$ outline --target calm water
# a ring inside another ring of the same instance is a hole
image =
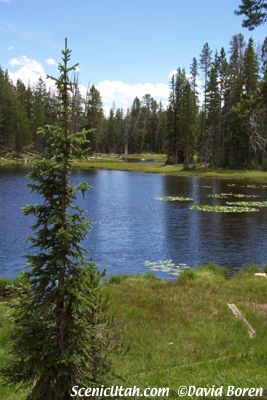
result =
[[[267,261],[267,213],[266,208],[257,213],[231,214],[207,213],[190,209],[187,203],[173,203],[154,200],[154,196],[190,196],[194,198],[194,204],[225,204],[226,199],[209,199],[206,194],[225,192],[255,194],[262,196],[258,200],[267,199],[267,188],[259,189],[239,186],[252,184],[256,182],[209,179],[203,179],[196,177],[176,177],[165,175],[127,172],[121,171],[92,170],[92,171],[73,171],[73,182],[88,181],[93,187],[85,199],[77,198],[81,207],[88,210],[88,215],[93,221],[92,234],[88,236],[86,243],[92,257],[102,269],[106,268],[108,274],[145,272],[149,269],[143,264],[147,260],[153,261],[171,259],[176,263],[184,263],[193,267],[203,262],[214,261],[220,264],[227,264],[233,273],[238,267],[253,263],[261,264]],[[21,214],[20,208],[28,203],[38,202],[37,195],[29,193],[26,184],[25,172],[17,169],[0,169],[0,276],[14,277],[23,267],[24,261],[22,256],[27,250],[26,238],[30,233],[30,226],[34,220]],[[235,183],[236,187],[228,187],[229,183]],[[159,276],[167,277],[166,273]]]

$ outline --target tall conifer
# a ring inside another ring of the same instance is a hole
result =
[[[108,366],[106,357],[108,338],[106,331],[107,321],[104,314],[106,304],[103,298],[100,282],[102,276],[92,262],[87,262],[81,243],[87,235],[89,222],[84,219],[83,212],[74,202],[76,190],[86,191],[88,184],[81,184],[76,187],[70,183],[70,160],[74,157],[80,156],[85,138],[85,132],[75,133],[71,132],[71,97],[73,86],[68,74],[77,66],[69,67],[70,53],[66,41],[65,48],[62,52],[62,62],[59,66],[60,75],[59,79],[53,78],[58,89],[59,101],[58,119],[60,124],[39,129],[46,151],[46,158],[36,162],[29,176],[33,182],[28,186],[44,200],[41,204],[29,205],[24,208],[24,213],[35,217],[36,221],[33,227],[34,234],[30,239],[36,252],[27,256],[28,262],[28,269],[22,281],[14,310],[14,326],[10,362],[4,372],[7,379],[12,383],[28,384],[30,388],[27,400],[64,400],[71,399],[71,388],[75,385],[82,386],[103,385]]]

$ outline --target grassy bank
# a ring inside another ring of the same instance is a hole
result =
[[[101,169],[127,171],[149,173],[158,173],[181,176],[188,176],[211,177],[230,179],[242,179],[263,180],[267,180],[267,171],[255,170],[237,170],[218,168],[206,167],[201,164],[199,164],[190,169],[185,169],[183,165],[164,165],[166,158],[164,155],[158,154],[131,154],[126,157],[135,159],[136,158],[156,161],[157,163],[153,164],[138,162],[126,162],[122,160],[124,156],[110,155],[102,155],[82,161],[75,160],[72,164],[73,168],[86,169]],[[0,166],[16,166],[29,168],[34,158],[9,159],[5,158],[0,158]]]
[[[200,165],[188,170],[184,169],[183,165],[159,165],[136,162],[132,162],[128,163],[117,159],[109,160],[93,159],[95,160],[83,161],[73,161],[73,168],[88,169],[102,169],[115,170],[130,171],[148,173],[158,173],[181,176],[188,176],[211,177],[233,179],[248,179],[267,180],[267,172],[256,170],[238,170],[206,168]]]
[[[238,387],[265,387],[267,380],[267,305],[266,301],[267,285],[267,278],[255,276],[251,273],[244,273],[230,280],[226,279],[221,271],[216,269],[212,272],[208,267],[194,273],[190,271],[183,275],[176,284],[151,277],[114,277],[104,286],[110,298],[110,312],[115,321],[112,334],[114,343],[122,342],[125,351],[112,356],[116,377],[112,383],[125,386],[156,387],[170,387],[172,391],[171,399],[178,399],[174,389],[181,385],[209,386],[234,385]],[[5,361],[10,325],[6,304],[2,303],[0,307],[0,340],[1,346],[0,363],[2,366]],[[235,303],[256,331],[255,339],[249,338],[246,326],[241,320],[236,319],[228,308],[227,303]],[[7,400],[24,400],[24,394],[14,394],[13,390],[0,388],[0,398]]]

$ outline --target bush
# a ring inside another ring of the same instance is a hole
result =
[[[12,287],[13,281],[11,279],[7,278],[0,278],[0,299],[1,297],[3,298],[8,297],[12,295]]]
[[[263,267],[263,271],[267,274],[267,262]]]

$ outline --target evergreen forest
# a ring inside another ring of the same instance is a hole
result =
[[[116,108],[115,103],[106,116],[104,112],[101,94],[95,85],[90,85],[84,97],[78,84],[78,76],[74,77],[74,90],[72,96],[72,131],[87,129],[88,144],[86,150],[89,155],[96,153],[136,154],[141,153],[167,153],[167,163],[189,166],[196,163],[218,167],[240,168],[261,167],[265,160],[267,141],[267,36],[262,44],[255,44],[251,37],[247,43],[241,33],[232,37],[228,49],[213,50],[206,42],[198,57],[194,57],[187,71],[179,66],[170,80],[170,92],[168,104],[163,105],[147,93],[143,98],[134,97],[132,106],[127,109]],[[8,72],[0,68],[0,154],[12,153],[18,156],[23,152],[37,154],[42,152],[43,146],[36,134],[38,127],[57,123],[58,96],[55,89],[47,89],[45,81],[40,77],[38,84],[25,86],[22,81],[12,82]]]

